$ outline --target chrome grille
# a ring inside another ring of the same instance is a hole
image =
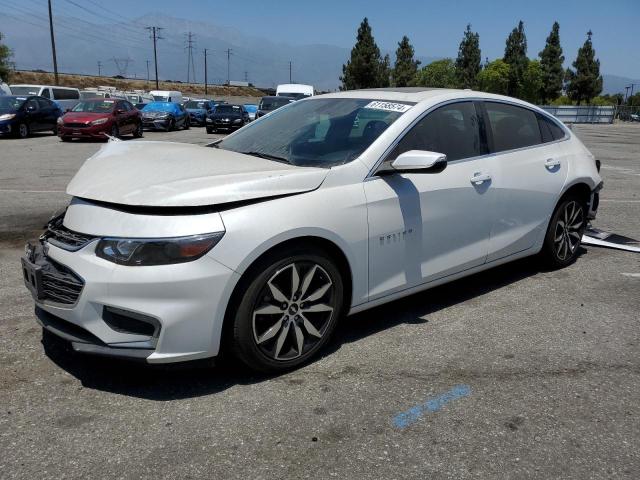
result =
[[[47,226],[47,229],[40,239],[42,239],[60,248],[70,251],[76,251],[82,248],[96,238],[92,236],[72,231],[62,225],[62,216],[53,219]]]
[[[43,300],[48,300],[57,303],[67,305],[72,305],[76,303],[81,293],[84,286],[84,281],[68,268],[48,258],[47,257],[46,262],[42,269],[42,286]]]

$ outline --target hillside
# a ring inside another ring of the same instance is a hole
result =
[[[118,79],[107,77],[59,74],[60,86],[76,87],[80,89],[101,86],[114,86],[121,90],[143,89],[144,90],[155,89],[155,82],[149,82],[145,80],[125,79]],[[237,96],[248,97],[262,97],[264,93],[253,87],[215,86],[208,85],[208,96],[219,97]],[[12,73],[11,84],[39,84],[52,85],[54,81],[54,75],[50,73],[19,71]],[[161,90],[177,90],[188,96],[204,96],[204,85],[199,85],[160,81],[159,85]]]

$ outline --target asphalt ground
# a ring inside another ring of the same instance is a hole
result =
[[[34,320],[32,300],[22,283],[19,264],[23,242],[40,229],[52,212],[66,204],[65,185],[86,158],[102,145],[91,142],[62,143],[48,134],[24,140],[0,139],[0,479],[125,478],[210,478],[214,479],[339,478],[357,479],[571,478],[579,479],[640,478],[640,255],[632,253],[585,246],[576,264],[559,271],[542,271],[535,259],[522,260],[344,319],[322,357],[304,368],[278,377],[253,376],[227,361],[214,367],[203,364],[151,368],[72,354],[62,342],[44,336]],[[640,125],[575,126],[574,130],[603,164],[604,188],[596,227],[640,239]],[[215,138],[197,127],[187,131],[145,134],[145,138],[205,144]]]

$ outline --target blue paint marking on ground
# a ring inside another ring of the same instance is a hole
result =
[[[471,388],[467,385],[456,385],[448,391],[429,399],[425,403],[414,406],[410,409],[395,416],[393,422],[396,427],[403,429],[416,422],[421,417],[424,412],[434,413],[440,410],[448,403],[459,398],[471,395]]]

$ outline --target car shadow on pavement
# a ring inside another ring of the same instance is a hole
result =
[[[272,379],[278,376],[252,373],[232,359],[217,359],[214,368],[212,361],[198,361],[167,365],[152,365],[78,354],[72,351],[69,344],[44,331],[42,341],[45,353],[55,364],[75,377],[87,388],[151,400],[162,401],[197,397],[219,393],[237,384],[248,385]],[[485,271],[366,311],[341,320],[332,339],[324,350],[324,355],[329,355],[339,350],[342,346],[401,324],[415,324],[428,323],[428,315],[485,294],[539,273],[544,272],[536,258],[526,258]],[[582,248],[579,255],[587,252]]]

